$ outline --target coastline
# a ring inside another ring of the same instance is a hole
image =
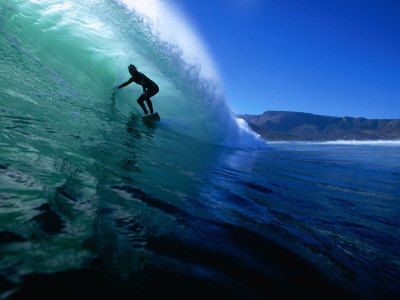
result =
[[[385,142],[391,143],[400,141],[400,119],[373,119],[346,117],[336,117],[310,114],[309,113],[284,111],[267,111],[260,115],[237,114],[236,118],[244,120],[250,129],[257,134],[263,139],[269,142],[275,141],[290,142],[341,142],[346,141],[346,143],[359,142],[369,143],[374,142]]]

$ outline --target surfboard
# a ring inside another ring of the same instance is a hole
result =
[[[142,116],[142,119],[148,121],[160,121],[160,117],[158,113],[159,112],[155,112],[155,113],[147,115]]]

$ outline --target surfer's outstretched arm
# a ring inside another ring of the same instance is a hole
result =
[[[128,81],[124,83],[117,87],[120,88],[124,87],[132,83],[133,82],[133,78],[131,77]]]

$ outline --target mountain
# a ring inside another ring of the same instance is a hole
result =
[[[267,111],[260,115],[237,115],[238,118],[244,119],[252,130],[261,135],[261,137],[267,140],[282,141],[317,141],[340,140],[400,140],[400,119],[372,119],[345,117],[337,117],[317,115],[308,113],[279,111]]]

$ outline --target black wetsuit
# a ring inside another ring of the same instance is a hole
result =
[[[159,88],[155,82],[150,79],[145,75],[143,73],[137,72],[136,71],[129,81],[132,82],[134,82],[142,86],[143,88],[143,92],[147,92],[149,96],[150,97],[155,95],[159,90]]]
[[[151,97],[158,93],[159,89],[158,85],[144,74],[137,71],[132,76],[128,81],[120,85],[118,88],[121,88],[128,85],[133,82],[134,82],[142,86],[143,90],[143,94],[136,100],[147,115],[147,111],[145,106],[143,102],[146,101],[149,107],[150,113],[153,113],[153,109],[152,104],[150,100],[150,96]]]

